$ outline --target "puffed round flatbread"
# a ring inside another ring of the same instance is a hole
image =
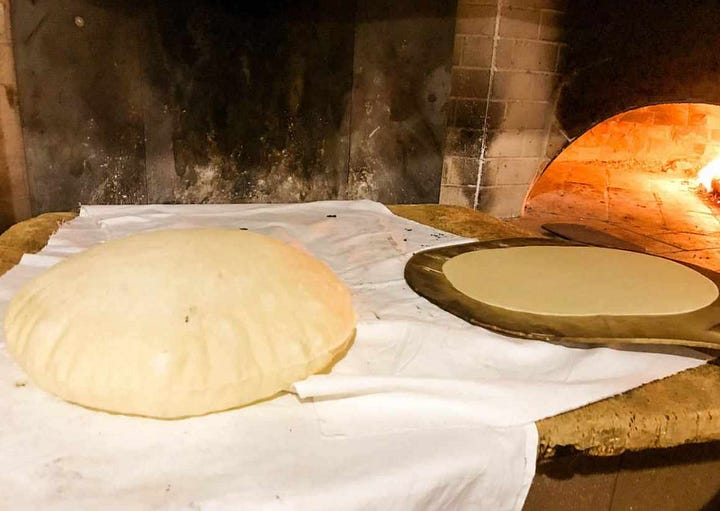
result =
[[[356,322],[349,290],[323,262],[280,241],[249,231],[221,229],[192,229],[142,233],[99,245],[57,264],[22,288],[12,299],[5,320],[6,344],[12,356],[38,386],[68,401],[106,411],[162,418],[175,418],[202,414],[246,405],[288,389],[291,384],[327,367],[350,345]]]
[[[442,267],[443,274],[457,290],[475,300],[512,311],[555,316],[634,315],[663,315],[687,313],[710,305],[718,296],[717,286],[709,279],[691,268],[672,261],[651,255],[619,250],[594,247],[556,246],[526,246],[480,250],[464,253],[447,260]]]

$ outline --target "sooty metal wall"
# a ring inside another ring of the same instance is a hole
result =
[[[268,1],[251,3],[223,1],[17,0],[13,5],[14,47],[32,213],[68,209],[80,203],[282,202],[365,197],[388,202],[436,202],[438,198],[454,29],[455,2],[358,0]]]

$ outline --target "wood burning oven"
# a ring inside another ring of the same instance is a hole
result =
[[[555,156],[590,128],[619,114],[647,106],[680,103],[720,104],[720,56],[716,50],[720,41],[720,8],[716,2],[624,1],[593,2],[586,0],[522,0],[478,1],[459,0],[456,34],[456,55],[452,95],[454,107],[447,136],[442,200],[474,207],[505,217],[520,215],[529,190]],[[467,81],[471,74],[486,85],[470,87]]]
[[[550,222],[579,223],[635,243],[653,253],[717,268],[720,262],[715,253],[720,246],[718,209],[713,197],[700,182],[699,177],[704,168],[714,169],[715,165],[708,166],[720,153],[720,106],[694,103],[670,103],[639,108],[615,116],[595,126],[579,137],[556,158],[550,164],[531,189],[525,205],[523,223],[537,225]]]
[[[590,128],[619,114],[652,105],[683,103],[720,105],[718,51],[720,8],[708,0],[681,6],[671,2],[603,2],[552,0],[460,0],[456,2],[387,2],[364,0],[351,6],[332,0],[310,3],[278,0],[247,5],[235,2],[121,2],[113,0],[65,0],[58,2],[19,0],[4,4],[3,61],[5,157],[12,160],[0,201],[4,225],[33,213],[75,207],[77,203],[302,201],[333,198],[370,198],[386,202],[438,202],[465,205],[505,217],[519,216],[531,187],[560,152]]]

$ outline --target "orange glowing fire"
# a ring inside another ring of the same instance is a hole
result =
[[[704,187],[707,192],[712,193],[720,193],[720,156],[719,156],[712,160],[700,170],[696,179],[696,182]]]

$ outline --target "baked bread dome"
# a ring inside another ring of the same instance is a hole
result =
[[[4,323],[8,351],[36,385],[68,401],[105,411],[162,418],[176,418],[204,414],[249,404],[288,389],[291,384],[329,366],[347,349],[353,337],[356,321],[349,290],[323,262],[278,240],[249,231],[224,229],[190,229],[146,232],[107,242],[65,259],[24,286],[11,300]]]

